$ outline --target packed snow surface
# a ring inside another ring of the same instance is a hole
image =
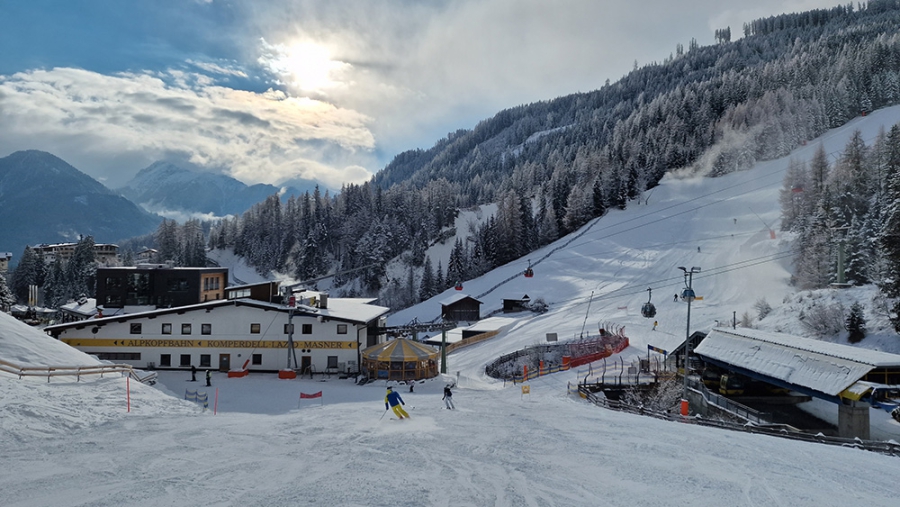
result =
[[[686,304],[673,299],[684,287],[682,268],[701,267],[691,282],[700,299],[691,306],[691,330],[702,330],[740,318],[764,298],[774,309],[769,316],[752,324],[758,328],[812,337],[797,321],[798,298],[872,304],[870,288],[797,294],[789,284],[790,250],[778,227],[778,194],[789,158],[760,163],[751,170],[714,179],[668,177],[637,201],[530,255],[535,278],[522,277],[528,259],[511,263],[475,280],[464,280],[464,292],[482,301],[482,316],[500,308],[503,297],[521,293],[548,303],[547,314],[514,314],[515,322],[492,339],[449,354],[448,374],[416,385],[414,393],[398,386],[412,419],[395,421],[384,408],[384,382],[358,386],[349,379],[279,380],[271,373],[231,379],[215,372],[211,387],[190,380],[189,372],[161,372],[159,385],[151,387],[116,376],[83,379],[19,377],[0,372],[0,501],[4,506],[283,505],[389,506],[680,506],[893,506],[896,502],[900,459],[865,451],[715,429],[609,411],[567,395],[567,384],[576,380],[574,371],[559,373],[531,381],[531,394],[484,376],[484,365],[500,355],[545,341],[547,333],[557,333],[561,340],[597,331],[598,326],[623,327],[632,345],[621,354],[628,360],[647,353],[647,345],[673,350],[686,336]],[[82,364],[96,361],[10,318],[0,314],[0,359],[23,365]],[[900,121],[900,108],[889,108],[858,119],[794,152],[793,158],[807,161],[820,141],[834,160],[855,128],[871,143],[880,128]],[[859,346],[898,353],[897,338],[874,308],[867,317],[870,334]],[[452,290],[390,317],[391,325],[434,320]],[[658,313],[654,320],[639,316],[650,287]],[[453,381],[456,410],[442,409],[442,388]],[[208,394],[209,409],[182,399],[187,389]],[[322,398],[300,399],[300,394],[322,391]],[[845,335],[827,339],[846,344]]]

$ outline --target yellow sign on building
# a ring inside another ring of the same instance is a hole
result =
[[[163,339],[98,339],[64,338],[61,341],[74,347],[128,347],[133,348],[140,347],[163,348],[252,348],[263,349],[267,348],[284,349],[288,347],[287,341],[277,340],[185,340]],[[356,349],[358,346],[357,342],[349,341],[294,341],[294,349]]]

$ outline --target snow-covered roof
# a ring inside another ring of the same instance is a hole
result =
[[[440,301],[440,304],[444,306],[448,306],[467,298],[471,299],[479,303],[482,302],[467,294],[459,293]]]
[[[337,298],[328,300],[328,308],[322,309],[304,305],[298,305],[293,309],[300,314],[321,316],[356,323],[368,323],[389,312],[390,308],[367,304],[368,299],[358,298]],[[246,298],[229,300],[218,300],[191,305],[113,316],[109,316],[94,320],[97,324],[110,320],[120,321],[146,317],[152,315],[161,315],[171,313],[180,313],[224,306],[237,305],[252,306],[286,312],[290,310],[290,307],[276,303],[272,303]],[[85,322],[75,322],[46,327],[46,331],[51,331],[81,325]]]
[[[700,355],[768,376],[772,378],[834,396],[853,384],[876,367],[900,366],[900,355],[890,354],[779,333],[742,328],[738,329],[714,328],[694,351]]]
[[[516,323],[519,319],[515,318],[499,317],[491,317],[479,321],[464,329],[467,331],[478,331],[483,332],[504,330],[503,329]]]
[[[85,298],[85,299],[68,303],[61,306],[60,309],[64,311],[85,316],[91,316],[97,313],[96,302],[96,298]]]
[[[463,339],[462,333],[463,329],[462,326],[446,331],[446,345],[462,341]],[[440,346],[443,339],[442,334],[439,332],[432,337],[422,340],[423,343],[431,345]]]

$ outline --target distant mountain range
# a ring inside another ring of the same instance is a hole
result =
[[[106,243],[154,231],[160,222],[160,217],[151,214],[54,155],[40,151],[30,150],[16,152],[0,159],[0,250],[13,253],[13,263],[20,256],[26,245],[45,243],[74,242],[81,236],[92,235],[96,242]]]
[[[44,243],[76,242],[80,236],[92,235],[97,243],[112,243],[154,232],[162,219],[161,214],[182,218],[193,215],[238,215],[270,196],[283,191],[272,185],[260,184],[249,186],[231,177],[185,169],[166,162],[157,162],[142,170],[125,186],[115,192],[53,154],[35,150],[17,151],[0,160],[0,252],[12,252],[14,264],[26,246]],[[315,182],[300,181],[301,190],[293,185],[284,189],[284,196],[297,195],[315,189]]]
[[[174,213],[185,215],[198,214],[211,214],[216,216],[239,215],[254,205],[277,193],[282,192],[281,188],[266,184],[257,184],[249,186],[229,176],[186,169],[167,162],[157,162],[140,171],[124,186],[118,189],[122,194],[148,211],[168,216]],[[284,196],[297,195],[314,188],[316,182],[309,182],[309,186],[301,190],[295,187],[284,188]]]

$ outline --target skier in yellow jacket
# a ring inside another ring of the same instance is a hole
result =
[[[390,406],[399,419],[410,418],[409,414],[400,406],[405,404],[399,394],[399,393],[393,391],[391,387],[387,387],[387,393],[385,397],[385,411]]]

